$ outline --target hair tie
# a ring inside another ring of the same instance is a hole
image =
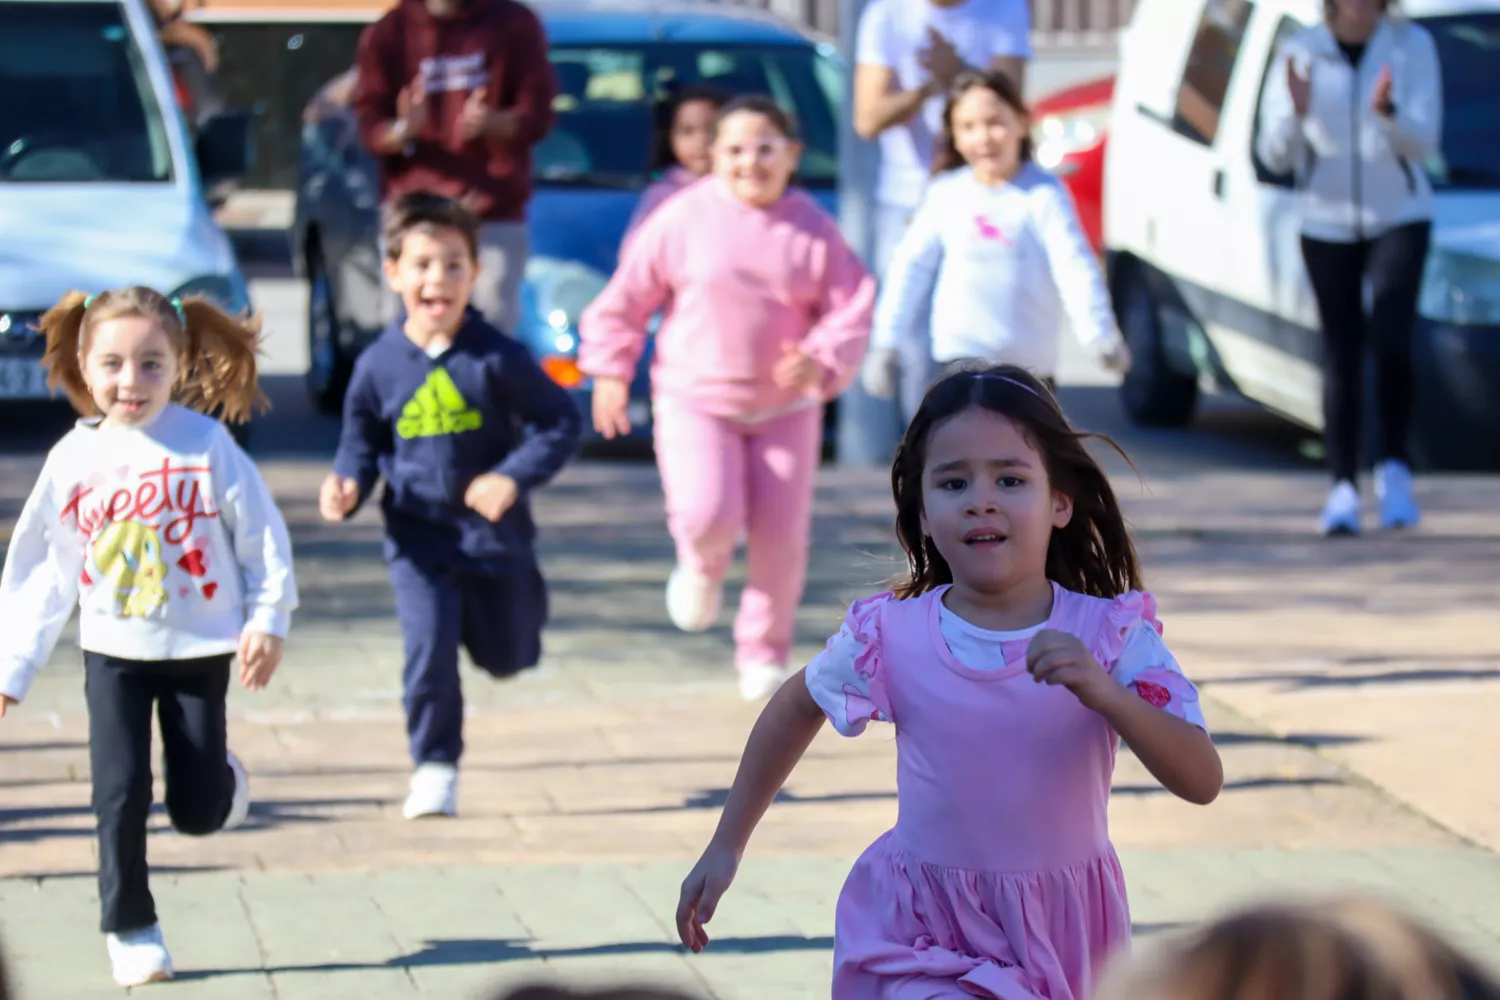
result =
[[[182,325],[186,327],[186,318],[180,297],[172,297],[170,301]]]
[[[976,374],[976,378],[1004,382],[1018,387],[1045,401],[1047,400],[1032,387],[1012,377],[982,372]]]
[[[90,294],[85,299],[83,305],[84,310],[87,311],[98,297],[98,294]]]

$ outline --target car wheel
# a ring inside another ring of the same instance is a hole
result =
[[[1186,425],[1192,417],[1198,397],[1197,376],[1183,374],[1170,367],[1163,345],[1161,315],[1151,291],[1140,272],[1132,266],[1122,273],[1115,290],[1116,306],[1121,331],[1131,351],[1132,364],[1121,383],[1121,399],[1128,417],[1139,426],[1174,427]]]
[[[332,285],[320,252],[315,246],[307,251],[307,270],[309,287],[307,324],[308,338],[308,367],[306,382],[310,400],[318,413],[335,416],[341,412],[353,365],[339,344],[339,319]]]

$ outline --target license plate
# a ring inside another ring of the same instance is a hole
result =
[[[42,367],[38,359],[28,358],[0,358],[0,399],[35,399],[48,398],[50,393],[46,385],[46,372]]]
[[[649,402],[642,400],[632,400],[627,407],[627,415],[631,424],[638,427],[648,425],[651,419],[651,410]]]

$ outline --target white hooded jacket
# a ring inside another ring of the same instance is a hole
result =
[[[1302,233],[1310,238],[1346,243],[1375,237],[1392,228],[1432,218],[1432,188],[1425,166],[1439,149],[1443,111],[1441,73],[1435,43],[1426,29],[1403,18],[1387,16],[1377,28],[1357,66],[1351,66],[1326,24],[1309,28],[1288,39],[1279,54],[1263,98],[1257,152],[1264,165],[1277,173],[1294,173],[1301,196]],[[1310,107],[1304,118],[1296,116],[1287,82],[1288,59],[1311,81]],[[1394,115],[1386,116],[1375,112],[1371,99],[1381,72],[1390,67]]]

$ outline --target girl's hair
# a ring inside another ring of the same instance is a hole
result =
[[[619,987],[597,991],[582,992],[559,986],[524,986],[514,991],[498,995],[494,1000],[690,1000],[689,995],[653,987]]]
[[[896,532],[908,563],[907,577],[894,585],[895,594],[904,600],[953,581],[951,568],[922,528],[923,478],[930,436],[939,424],[975,406],[1011,419],[1042,458],[1052,490],[1070,497],[1074,509],[1067,527],[1053,530],[1046,557],[1046,576],[1072,591],[1109,599],[1142,586],[1142,572],[1117,499],[1103,469],[1084,445],[1089,438],[1103,441],[1124,457],[1124,453],[1110,438],[1074,430],[1047,386],[1023,368],[1011,364],[956,369],[942,377],[930,388],[897,449],[892,470],[892,490],[897,511]]]
[[[1125,959],[1105,976],[1095,1000],[1497,1000],[1500,988],[1479,966],[1423,924],[1373,899],[1351,897],[1321,901],[1257,906],[1230,913],[1149,958]]]
[[[1024,118],[1030,114],[1019,87],[1007,74],[997,70],[967,70],[960,73],[949,88],[942,116],[942,129],[936,141],[932,170],[933,176],[965,166],[966,162],[956,147],[953,128],[953,114],[958,101],[970,90],[981,87],[989,89],[1003,102]],[[1023,164],[1033,158],[1033,142],[1028,134],[1021,140],[1020,157]]]
[[[1337,0],[1323,0],[1324,20],[1331,23],[1337,17]],[[1379,0],[1382,14],[1392,13],[1392,8],[1399,5],[1399,0]]]
[[[648,170],[653,171],[664,170],[679,164],[672,149],[671,134],[679,111],[686,104],[697,102],[708,103],[717,111],[723,107],[729,98],[726,92],[705,84],[695,83],[682,86],[675,86],[668,89],[665,97],[658,102],[654,112],[654,134],[651,146],[651,157]]]
[[[85,417],[99,414],[81,367],[96,325],[104,321],[126,317],[143,317],[157,322],[177,352],[180,369],[173,399],[181,404],[235,422],[244,422],[256,408],[264,409],[266,401],[258,383],[257,360],[261,323],[259,316],[231,317],[206,297],[196,296],[176,300],[141,285],[90,296],[77,291],[67,293],[39,322],[47,342],[41,364],[48,370],[48,386],[62,389],[76,410]]]
[[[744,112],[760,115],[770,121],[774,129],[787,139],[795,141],[800,139],[797,124],[793,117],[772,98],[765,95],[753,94],[735,97],[720,107],[714,125],[716,135],[724,121],[733,114]]]

